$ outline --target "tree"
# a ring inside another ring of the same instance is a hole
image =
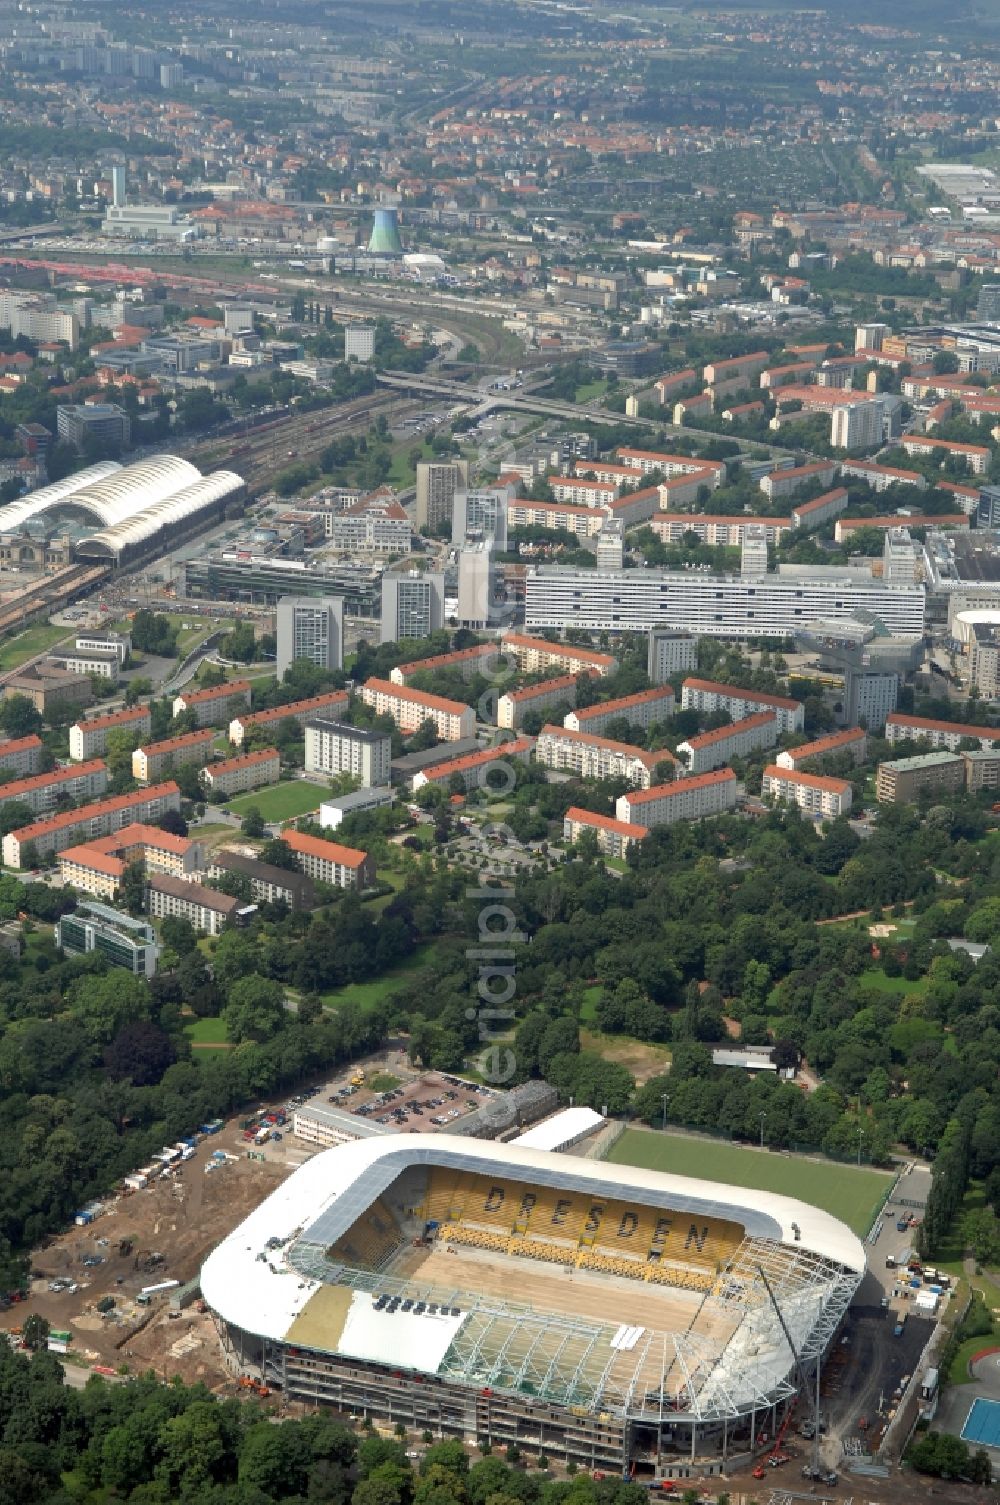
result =
[[[242,820],[242,830],[245,835],[252,838],[262,838],[265,834],[266,826],[258,806],[250,806],[245,811]]]
[[[72,986],[68,996],[74,1016],[80,1020],[93,1044],[108,1045],[130,1021],[148,1018],[150,1003],[148,984],[118,967],[106,974],[86,976],[78,979]]]
[[[290,871],[299,871],[299,864],[296,855],[286,841],[279,837],[267,841],[260,850],[259,860],[270,865]]]
[[[29,698],[23,694],[15,693],[14,695],[5,697],[0,705],[0,727],[10,738],[20,738],[39,732],[44,720]]]
[[[158,1026],[147,1020],[134,1020],[125,1024],[104,1051],[104,1063],[109,1075],[121,1079],[130,1079],[136,1087],[154,1085],[160,1081],[165,1071],[176,1059],[176,1052],[168,1035]]]
[[[284,1020],[284,991],[280,984],[262,977],[248,976],[235,981],[228,990],[227,1001],[222,1013],[229,1039],[235,1043],[248,1040],[260,1041],[269,1039],[279,1030]]]
[[[50,1331],[50,1324],[45,1317],[32,1312],[24,1321],[22,1325],[22,1340],[25,1348],[33,1352],[44,1351],[47,1347],[47,1342]]]
[[[145,906],[145,895],[146,887],[144,862],[139,859],[128,864],[123,872],[119,894],[120,900],[132,915],[138,916],[143,913]]]

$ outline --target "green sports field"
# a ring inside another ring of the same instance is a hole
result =
[[[329,795],[328,787],[301,780],[292,780],[241,795],[229,802],[227,808],[240,815],[244,815],[249,808],[256,807],[266,822],[285,820],[317,810],[322,800]]]
[[[866,1232],[893,1178],[890,1173],[831,1162],[757,1150],[735,1144],[654,1131],[626,1130],[611,1149],[608,1161],[689,1176],[787,1195],[819,1207],[840,1219],[861,1236]]]

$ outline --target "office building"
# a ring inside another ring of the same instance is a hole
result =
[[[508,511],[513,495],[513,486],[498,485],[493,487],[474,490],[459,489],[455,491],[452,519],[452,543],[457,546],[480,539],[491,539],[497,554],[507,550]]]
[[[627,823],[650,828],[683,820],[700,819],[735,807],[737,800],[737,779],[732,769],[724,768],[643,790],[629,791],[616,801],[616,818]]]
[[[455,619],[460,627],[475,630],[485,629],[489,625],[497,597],[496,567],[494,560],[492,538],[466,544],[459,551],[458,566],[458,593]]]
[[[712,575],[691,571],[635,570],[603,574],[561,566],[537,566],[528,568],[525,583],[525,617],[527,629],[576,627],[588,632],[644,632],[661,627],[725,639],[785,638],[816,618],[854,617],[860,610],[878,618],[891,633],[921,635],[924,627],[925,595],[923,586],[888,587],[868,576],[835,568],[793,577],[770,575],[761,583],[732,575]]]
[[[281,836],[296,856],[301,871],[315,882],[321,881],[336,887],[362,889],[371,885],[375,878],[375,860],[365,852],[311,836],[286,827]]]
[[[762,794],[777,801],[794,804],[805,813],[815,818],[836,818],[849,812],[852,804],[852,786],[848,780],[786,769],[776,764],[765,767],[762,780]]]
[[[938,792],[950,792],[962,788],[965,782],[965,765],[962,756],[946,752],[933,752],[912,757],[883,762],[878,765],[876,777],[876,799],[882,803],[907,803],[917,799],[923,790],[928,789]]]
[[[547,768],[576,774],[581,777],[595,779],[622,778],[639,788],[649,788],[654,781],[655,772],[665,764],[676,766],[678,762],[667,749],[649,752],[635,746],[595,734],[550,724],[542,728],[535,745],[535,760]]]
[[[885,725],[885,739],[893,744],[905,741],[926,741],[934,748],[956,752],[961,741],[976,740],[982,750],[992,749],[1000,745],[1000,728],[970,725],[954,722],[947,722],[894,711],[887,719]]]
[[[346,325],[344,330],[345,348],[345,361],[354,360],[365,363],[372,361],[375,355],[375,340],[376,332],[374,326],[364,325]]]
[[[280,752],[275,748],[271,747],[253,750],[236,757],[209,762],[201,771],[200,778],[208,794],[230,796],[280,782],[281,775]]]
[[[318,718],[309,720],[305,727],[305,771],[309,774],[319,774],[329,777],[347,774],[358,779],[364,788],[389,785],[391,776],[391,738],[388,733],[353,726],[330,719]]]
[[[392,805],[395,800],[395,791],[386,785],[355,790],[321,803],[319,814],[319,823],[324,829],[337,830],[345,819],[358,814],[365,814]]]
[[[213,854],[206,875],[215,879],[234,875],[246,881],[255,903],[284,904],[292,911],[309,911],[315,907],[316,901],[313,880],[302,873],[264,863],[243,853],[220,847]]]
[[[564,816],[563,836],[564,842],[575,843],[586,833],[593,833],[600,852],[604,855],[625,860],[631,847],[642,841],[648,834],[648,828],[632,824],[576,807],[569,807]]]
[[[864,730],[858,727],[851,728],[833,733],[791,749],[785,749],[778,753],[775,762],[778,767],[794,771],[805,768],[808,764],[820,762],[826,758],[839,758],[847,754],[854,764],[864,763],[867,755],[867,738]]]
[[[434,726],[437,736],[443,741],[458,741],[475,736],[476,714],[471,706],[409,687],[396,686],[390,681],[374,678],[361,685],[359,692],[361,699],[379,715],[385,714],[391,716],[404,736],[411,736],[429,719]],[[374,781],[384,783],[387,778]]]
[[[501,641],[505,658],[512,659],[523,673],[535,673],[551,669],[571,675],[590,672],[603,677],[614,672],[618,667],[618,660],[614,655],[573,644],[533,637],[517,632],[507,632]]]
[[[172,205],[116,205],[107,206],[101,232],[107,236],[156,241],[163,240],[181,243],[193,241],[202,237],[201,223]]]
[[[7,774],[12,774],[19,778],[29,777],[40,772],[42,741],[37,735],[32,734],[22,738],[0,740],[0,770]]]
[[[105,755],[109,733],[124,732],[130,735],[147,736],[151,730],[151,713],[148,705],[138,705],[120,711],[76,722],[69,730],[70,757],[77,762]],[[0,747],[0,767],[4,748]]]
[[[205,764],[212,755],[214,732],[210,729],[191,732],[139,747],[132,753],[132,777],[140,782],[149,783],[160,780],[172,769],[187,763]]]
[[[727,765],[735,758],[745,758],[758,749],[774,747],[778,737],[778,720],[773,711],[763,711],[742,718],[728,725],[693,736],[678,744],[677,754],[682,766],[678,771],[678,776],[702,774]]]
[[[120,657],[113,648],[81,650],[73,649],[54,650],[47,656],[47,662],[72,674],[107,679],[114,683],[118,681],[121,665]]]
[[[112,190],[112,203],[114,207],[123,207],[126,199],[126,171],[123,165],[112,166],[110,173],[110,178]]]
[[[993,530],[1000,529],[1000,485],[987,485],[980,488],[977,510],[977,527],[986,530]]]
[[[149,978],[155,973],[159,950],[152,925],[97,902],[89,901],[79,904],[74,912],[62,916],[55,926],[55,942],[67,955],[85,955],[95,951],[104,956],[110,965],[123,968],[137,976]]]
[[[77,654],[113,652],[122,668],[127,663],[131,649],[131,638],[129,634],[102,633],[78,633],[75,642],[75,650]]]
[[[647,729],[653,725],[668,720],[675,713],[675,697],[671,685],[662,685],[657,688],[602,702],[570,712],[564,719],[564,724],[568,729],[600,735],[611,722],[625,721],[630,725]]]
[[[410,573],[404,574],[387,573],[382,577],[381,594],[381,639],[383,643],[401,641],[408,638],[422,638],[442,629],[444,622],[444,576],[439,573]]]
[[[547,712],[556,706],[575,707],[578,686],[576,676],[569,673],[506,693],[499,697],[497,705],[497,723],[500,728],[515,730],[522,726],[525,718],[529,714]]]
[[[514,778],[509,766],[512,761],[528,764],[535,741],[530,737],[520,737],[419,770],[411,779],[411,789],[415,792],[429,783],[441,784],[450,789],[452,779],[460,779],[464,793],[476,788],[483,788],[499,793],[509,793],[514,785]]]
[[[736,720],[764,712],[771,712],[776,716],[779,732],[783,734],[802,731],[804,723],[804,707],[802,703],[789,697],[778,696],[713,681],[691,677],[685,680],[682,686],[682,708],[708,713],[721,710],[726,711]]]
[[[329,671],[341,670],[343,664],[343,599],[339,597],[320,598],[288,596],[279,599],[276,610],[277,674],[282,679],[294,661],[304,660],[319,668]]]
[[[969,682],[985,700],[994,700],[1000,697],[1000,636],[995,622],[972,622],[971,627],[971,636],[969,656]]]
[[[131,420],[123,408],[113,403],[85,403],[81,404],[60,404],[56,410],[58,440],[69,444],[81,452],[92,444],[108,452],[118,452],[129,447],[131,440]]]
[[[239,747],[250,736],[259,734],[270,737],[274,736],[282,722],[290,719],[302,727],[308,720],[318,717],[337,719],[338,715],[347,709],[350,697],[346,690],[335,690],[266,710],[237,716],[230,722],[228,734],[230,742]]]
[[[247,921],[255,912],[256,906],[246,906],[238,899],[194,881],[155,873],[150,877],[147,890],[147,907],[149,915],[160,919],[170,916],[186,919],[196,931],[212,936],[217,935],[225,928]]]
[[[252,687],[249,680],[236,680],[201,690],[183,691],[173,700],[172,713],[175,718],[188,710],[194,711],[197,726],[226,726],[239,712],[251,709]]]
[[[363,553],[402,555],[410,553],[412,548],[412,529],[405,509],[392,493],[375,492],[348,506],[343,512],[327,514],[325,532],[332,548],[354,555]]]
[[[692,670],[697,666],[697,636],[691,633],[666,629],[655,629],[649,633],[647,660],[647,676],[654,684],[663,685],[674,675]]]
[[[446,462],[417,462],[416,474],[415,524],[418,530],[437,531],[452,522],[456,491],[468,489],[468,463],[465,459]]]

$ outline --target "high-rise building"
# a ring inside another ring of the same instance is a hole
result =
[[[899,687],[899,678],[898,674],[855,668],[849,664],[845,669],[844,712],[847,724],[851,726],[863,726],[872,731],[881,731],[885,724],[886,718],[896,707]]]
[[[624,561],[624,524],[621,518],[608,518],[603,524],[597,536],[596,551],[597,570],[622,570]],[[765,565],[766,563],[766,546],[765,548]]]
[[[277,604],[277,672],[281,678],[295,660],[304,659],[325,670],[338,670],[343,666],[343,597],[313,598],[289,596],[280,598]]]
[[[891,326],[884,323],[870,323],[857,326],[855,334],[855,353],[862,353],[868,351],[881,351],[885,336],[891,334]]]
[[[504,485],[475,490],[457,489],[454,495],[452,517],[452,543],[457,546],[481,538],[492,538],[496,551],[503,552],[507,546],[508,507],[513,497],[513,488]]]
[[[254,318],[253,311],[250,306],[233,304],[224,306],[223,315],[224,330],[226,335],[252,333],[254,329]]]
[[[368,325],[347,325],[344,332],[345,342],[345,359],[349,361],[354,359],[364,363],[373,360],[375,352],[375,327]]]
[[[113,166],[111,170],[112,202],[114,207],[124,207],[125,203],[126,183],[126,174],[124,166]]]
[[[830,442],[832,447],[850,450],[876,448],[882,443],[883,431],[883,406],[877,399],[868,399],[847,403],[831,411],[831,427]]]
[[[439,573],[384,574],[382,582],[381,642],[399,641],[405,638],[421,638],[441,629],[444,622],[444,577]]]
[[[697,666],[697,638],[693,633],[664,629],[650,631],[648,644],[647,675],[654,684],[663,684],[675,674],[692,670]]]
[[[386,786],[391,782],[391,738],[386,732],[365,729],[322,718],[306,722],[304,766],[307,773],[335,776],[344,773],[357,777],[363,787]]]
[[[425,528],[433,530],[452,522],[456,490],[468,488],[468,463],[465,459],[447,462],[418,462],[416,469],[416,487],[415,524],[418,529]]]
[[[1000,323],[1000,284],[996,283],[986,284],[980,289],[977,306],[977,319],[983,322],[992,323]]]
[[[919,551],[906,527],[895,527],[887,530],[884,541],[883,556],[883,581],[888,585],[912,585],[917,578]]]
[[[464,545],[459,554],[457,620],[460,626],[475,629],[482,629],[488,626],[496,594],[495,569],[492,540],[486,539]]]
[[[743,529],[740,573],[742,578],[759,578],[767,574],[768,564],[767,528],[761,525],[750,525]]]

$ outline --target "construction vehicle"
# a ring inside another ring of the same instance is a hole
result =
[[[364,1070],[360,1068],[351,1076],[351,1085],[355,1087],[363,1086],[366,1080],[366,1074]]]
[[[135,1243],[135,1239],[129,1235],[120,1239],[118,1247],[118,1253],[120,1257],[126,1257],[131,1254]]]

